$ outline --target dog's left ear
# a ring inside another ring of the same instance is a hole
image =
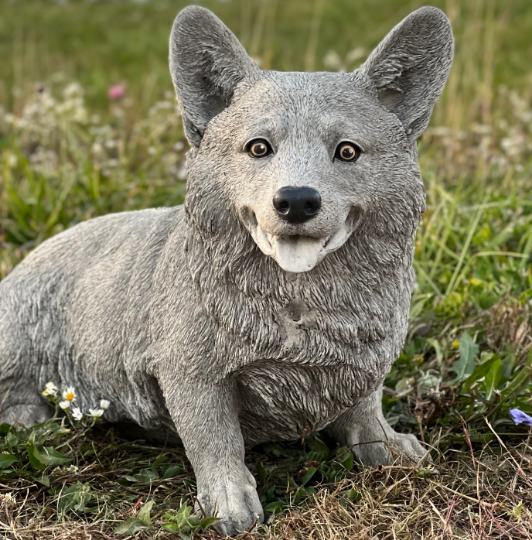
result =
[[[186,135],[192,145],[199,146],[208,123],[229,105],[237,85],[246,79],[252,82],[259,79],[261,71],[251,59],[232,32],[210,11],[198,6],[189,6],[181,11],[175,20],[170,37],[170,70],[182,112]]]
[[[454,44],[450,22],[443,12],[434,7],[424,7],[412,13],[394,28],[374,51],[360,69],[366,75],[371,79],[377,91],[379,100],[383,106],[398,116],[402,123],[408,136],[413,140],[420,136],[427,127],[435,103],[443,89],[452,63]]]

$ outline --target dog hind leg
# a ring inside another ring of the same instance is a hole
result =
[[[0,423],[6,423],[12,425],[26,427],[30,427],[34,425],[42,423],[51,418],[50,409],[45,405],[19,404],[1,410],[0,415]]]
[[[0,423],[5,423],[27,427],[43,422],[51,417],[49,406],[45,403],[31,375],[29,363],[31,359],[30,349],[27,345],[26,339],[18,326],[11,322],[11,318],[0,305]]]

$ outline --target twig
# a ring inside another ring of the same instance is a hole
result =
[[[37,487],[37,484],[33,483],[28,486],[18,488],[16,487],[10,486],[3,484],[0,483],[0,487],[2,487],[11,491],[16,490],[16,491],[28,489],[33,487]]]
[[[364,445],[369,444],[383,443],[384,444],[388,442],[389,441],[379,440],[373,440],[375,441],[370,441],[355,443],[350,446],[350,449],[352,449],[356,446]]]
[[[462,493],[442,484],[435,482],[431,482],[434,484],[458,496],[471,502],[478,503],[478,499],[476,499]],[[492,504],[484,501],[481,501],[482,506],[491,507],[494,505]]]
[[[506,531],[499,521],[493,514],[489,508],[488,510],[487,510],[495,525],[501,532],[510,538],[510,540],[513,540],[511,535],[510,535],[508,531]]]
[[[444,539],[447,529],[449,525],[451,516],[455,505],[456,503],[456,497],[454,497],[449,508],[445,521],[444,529],[442,535],[442,540]]]
[[[445,525],[445,520],[442,515],[431,500],[429,499],[428,501],[429,503],[432,507],[436,513],[439,517],[443,524]]]
[[[400,484],[409,479],[407,475],[400,480],[396,482],[391,486],[385,490],[383,494],[379,495],[378,499],[378,503],[379,503],[395,488]]]
[[[473,463],[474,468],[475,472],[476,480],[477,500],[479,508],[479,531],[482,532],[482,501],[480,496],[479,479],[479,472],[472,445],[467,429],[467,426],[464,419],[460,416],[462,423],[462,425]]]

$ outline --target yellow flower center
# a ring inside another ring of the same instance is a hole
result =
[[[74,397],[74,393],[72,392],[68,392],[66,395],[66,399],[69,401],[73,401]]]

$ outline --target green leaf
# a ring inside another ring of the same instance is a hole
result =
[[[46,465],[51,466],[55,466],[67,464],[73,461],[73,458],[68,457],[61,453],[56,450],[52,447],[45,447],[41,454],[44,458]]]
[[[71,462],[73,458],[70,458],[59,452],[52,447],[45,447],[40,452],[33,442],[35,436],[31,436],[27,446],[28,455],[31,465],[38,470],[42,470],[48,466],[54,466],[63,465]]]
[[[317,468],[313,467],[309,467],[304,475],[301,480],[301,486],[305,486],[308,482],[313,477],[317,470]]]
[[[279,501],[277,501],[269,504],[263,509],[267,512],[269,512],[278,513],[282,511],[284,507],[283,503]]]
[[[267,472],[264,466],[261,461],[258,461],[256,466],[256,470],[259,477],[259,479],[262,484],[266,484],[267,478]]]
[[[440,343],[435,339],[433,338],[427,338],[426,340],[428,344],[432,346],[434,349],[436,353],[436,359],[438,366],[442,365],[443,358],[443,354],[442,352]]]
[[[14,463],[18,462],[18,458],[15,456],[11,454],[0,454],[0,469],[4,469],[8,468]]]
[[[360,501],[362,497],[362,493],[357,490],[353,488],[349,490],[348,490],[346,494],[347,498],[351,501],[356,502]]]
[[[501,393],[501,400],[506,401],[516,394],[517,394],[530,385],[530,380],[532,380],[532,351],[529,352],[527,361],[524,367],[518,371],[508,383]]]
[[[509,353],[502,361],[502,377],[507,380],[511,380],[515,362],[515,356],[513,353]]]
[[[6,442],[8,446],[12,447],[16,447],[19,443],[19,438],[11,431],[6,434]]]
[[[350,471],[353,469],[354,463],[354,456],[352,452],[350,450],[349,452],[346,460],[342,462],[343,467],[347,470]]]
[[[182,471],[181,467],[177,466],[169,466],[165,471],[162,477],[164,479],[169,479],[174,477],[180,474]]]
[[[348,466],[350,462],[351,463],[351,467],[352,469],[353,460],[352,462],[353,454],[352,452],[349,448],[345,447],[339,447],[336,451],[336,457],[335,461],[341,464],[342,464],[343,467],[348,468],[343,464],[347,462]]]
[[[307,497],[307,493],[305,488],[306,487],[302,486],[298,488],[293,497],[293,504],[297,504],[299,501]]]
[[[220,520],[217,518],[213,517],[201,519],[195,514],[193,514],[193,508],[189,506],[183,505],[177,512],[173,511],[164,514],[162,518],[169,522],[161,524],[161,527],[169,531],[178,533],[182,539],[188,539],[192,537],[197,530],[206,528]]]
[[[130,518],[124,522],[116,527],[115,527],[114,531],[116,534],[131,535],[137,532],[142,531],[147,529],[148,527],[141,519],[137,518]]]
[[[415,377],[408,376],[410,377],[405,377],[399,380],[396,384],[394,389],[397,394],[402,395],[407,393],[413,389],[415,382]]]
[[[7,478],[30,477],[32,476],[32,471],[31,471],[24,469],[4,469],[0,470],[0,478],[6,479]]]
[[[61,436],[66,435],[71,433],[71,429],[65,428],[61,428],[61,427],[55,430],[54,429],[53,435],[56,436]]]
[[[168,522],[170,523],[165,523],[161,524],[161,527],[171,532],[177,532],[179,528],[179,527],[176,523],[172,522]],[[115,532],[117,532],[116,529]]]
[[[151,502],[146,503],[139,512],[138,517],[141,521],[147,525],[151,525],[152,521],[150,516],[151,510],[154,504],[154,501],[149,501]]]
[[[324,442],[317,438],[310,439],[306,439],[306,443],[308,446],[316,455],[312,456],[315,461],[323,461],[329,458],[330,452],[328,446]]]
[[[124,474],[123,478],[128,481],[133,483],[137,482],[137,478],[135,476],[125,475]]]
[[[159,475],[151,469],[143,469],[138,473],[132,476],[125,477],[127,480],[138,483],[150,484],[154,481],[159,480]]]
[[[164,455],[160,455],[151,465],[151,469],[155,472],[157,467],[161,466],[165,461],[168,458]]]
[[[33,443],[27,442],[27,448],[28,456],[30,463],[35,469],[40,470],[44,470],[46,467],[46,463],[43,457],[36,447],[35,447]]]
[[[475,368],[469,377],[464,381],[462,389],[464,393],[469,393],[470,390],[473,384],[481,379],[486,376],[493,364],[498,358],[497,356],[493,355],[491,358],[482,363],[475,367]]]
[[[479,348],[477,344],[476,345],[468,332],[464,332],[461,337],[459,346],[460,354],[460,358],[454,365],[452,369],[457,374],[456,382],[460,382],[473,373],[475,366],[475,359]]]
[[[38,477],[32,477],[32,480],[41,484],[47,487],[50,487],[50,480],[49,476],[45,475]]]
[[[78,512],[83,512],[92,499],[91,486],[87,483],[84,484],[78,481],[76,485],[61,491],[58,501],[58,512],[61,514],[71,511]]]
[[[496,358],[498,359],[492,364],[490,371],[486,375],[485,379],[485,383],[486,391],[485,396],[488,401],[491,401],[494,395],[499,383],[501,376],[502,367],[500,358]]]
[[[220,519],[216,517],[206,517],[208,518],[203,518],[200,522],[200,528],[205,529],[210,526],[220,521]]]

